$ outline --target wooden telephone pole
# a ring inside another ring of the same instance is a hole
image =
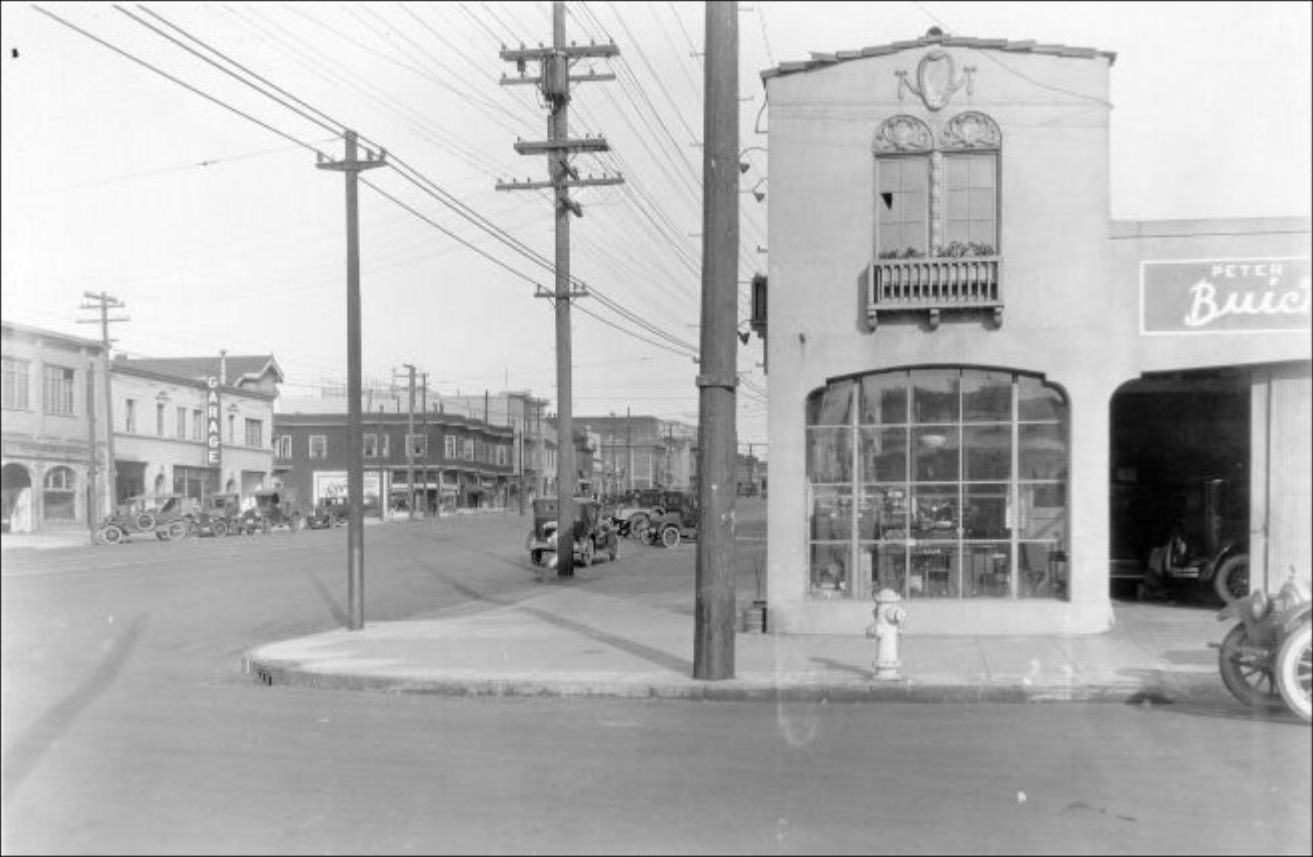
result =
[[[361,170],[384,166],[386,153],[367,151],[367,161],[357,159],[357,132],[348,129],[345,133],[345,159],[341,161],[320,161],[315,165],[321,169],[343,172],[345,176],[347,248],[347,321],[348,399],[347,453],[348,533],[348,630],[362,630],[364,623],[363,590],[364,586],[363,479],[363,455],[361,359],[361,315],[358,213],[358,174]]]
[[[714,0],[705,4],[704,198],[703,213],[702,280],[699,403],[698,497],[700,510],[696,568],[694,678],[716,680],[733,678],[736,608],[734,566],[736,479],[736,370],[738,207],[738,54],[737,3]]]
[[[571,62],[585,58],[617,56],[618,48],[613,44],[579,46],[566,44],[564,2],[557,0],[553,3],[553,43],[551,47],[502,49],[500,58],[517,63],[520,78],[501,78],[502,85],[536,84],[550,105],[547,142],[516,141],[513,148],[521,154],[546,154],[549,160],[550,181],[497,182],[496,190],[522,190],[552,188],[555,192],[555,291],[536,294],[554,301],[556,340],[558,419],[558,532],[563,535],[571,532],[575,516],[573,499],[577,481],[572,419],[570,300],[586,295],[586,291],[572,289],[570,280],[569,213],[582,216],[582,207],[569,197],[569,188],[623,183],[622,177],[581,178],[569,162],[571,152],[602,152],[610,150],[604,137],[568,138],[567,106],[570,99],[570,82],[613,80],[612,74],[570,75]],[[572,549],[558,549],[557,577],[573,577]],[[526,62],[539,63],[538,77],[525,77]]]
[[[103,291],[99,293],[83,292],[88,302],[81,304],[80,309],[98,309],[99,319],[79,319],[78,323],[101,324],[101,339],[106,362],[104,384],[105,405],[106,465],[106,490],[109,500],[109,507],[112,512],[117,502],[116,463],[114,441],[114,430],[112,396],[112,364],[111,346],[115,340],[109,337],[109,324],[130,320],[127,316],[109,318],[109,310],[123,308],[124,304],[117,298]],[[94,417],[94,413],[89,411],[89,416]],[[94,457],[94,443],[92,452]]]

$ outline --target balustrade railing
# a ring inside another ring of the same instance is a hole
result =
[[[996,322],[1000,322],[1003,305],[1001,290],[1001,256],[968,256],[964,257],[935,257],[904,259],[875,259],[871,264],[867,313],[869,322],[874,328],[879,312],[912,311],[929,311],[932,326],[938,325],[939,311],[959,309],[993,309]]]

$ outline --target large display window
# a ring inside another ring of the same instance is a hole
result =
[[[937,367],[880,372],[833,381],[810,395],[807,402],[807,437],[809,593],[812,598],[862,598],[888,587],[909,598],[1066,598],[1069,451],[1068,408],[1063,392],[1032,375],[999,370]]]

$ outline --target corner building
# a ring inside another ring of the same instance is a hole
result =
[[[769,112],[770,191],[766,342],[769,392],[768,627],[775,633],[862,634],[871,620],[872,594],[887,587],[901,594],[916,632],[974,634],[1095,633],[1109,628],[1116,570],[1142,571],[1149,547],[1165,540],[1189,484],[1222,480],[1248,534],[1252,586],[1276,591],[1292,563],[1306,576],[1310,567],[1310,228],[1306,218],[1114,222],[1109,217],[1109,78],[1116,54],[1085,48],[945,36],[933,31],[923,38],[787,63],[763,73]],[[1123,514],[1129,496],[1141,514]]]

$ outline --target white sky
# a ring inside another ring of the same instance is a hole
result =
[[[99,327],[78,323],[84,291],[105,291],[124,301],[131,320],[111,327],[119,349],[142,356],[272,352],[288,374],[285,396],[305,395],[323,380],[345,380],[345,214],[341,174],[314,169],[314,154],[63,26],[27,4],[2,3],[3,92],[0,307],[8,320],[98,339]],[[956,35],[1036,40],[1117,52],[1112,72],[1112,216],[1123,219],[1310,215],[1310,3],[802,3],[753,1],[740,3],[741,148],[764,145],[760,71],[780,62],[918,37],[935,24]],[[333,119],[370,138],[550,262],[554,249],[551,205],[542,192],[497,192],[498,179],[546,179],[545,158],[515,154],[513,141],[545,139],[547,117],[533,86],[501,86],[500,42],[550,43],[550,3],[462,3],[151,4],[146,7]],[[605,134],[613,153],[576,159],[581,173],[623,172],[626,186],[576,189],[585,216],[572,222],[572,272],[610,300],[585,298],[574,313],[575,416],[630,411],[697,423],[696,366],[685,348],[661,348],[619,332],[583,311],[657,341],[610,308],[618,305],[697,349],[700,300],[701,59],[704,23],[701,3],[568,3],[568,36],[578,42],[615,40],[621,57],[593,64],[621,80],[576,84],[570,111],[571,133]],[[554,314],[529,280],[550,286],[552,273],[499,244],[389,168],[361,176],[522,275],[482,257],[362,184],[360,195],[364,374],[380,383],[411,362],[443,393],[526,388],[555,402]],[[259,95],[106,4],[46,3],[39,6],[334,158],[343,152],[328,130]],[[762,450],[766,435],[761,342],[754,336],[740,354],[739,439]],[[765,206],[744,193],[740,280],[765,267]],[[744,192],[768,174],[764,154],[750,151]],[[124,5],[141,19],[169,29],[136,6]]]

